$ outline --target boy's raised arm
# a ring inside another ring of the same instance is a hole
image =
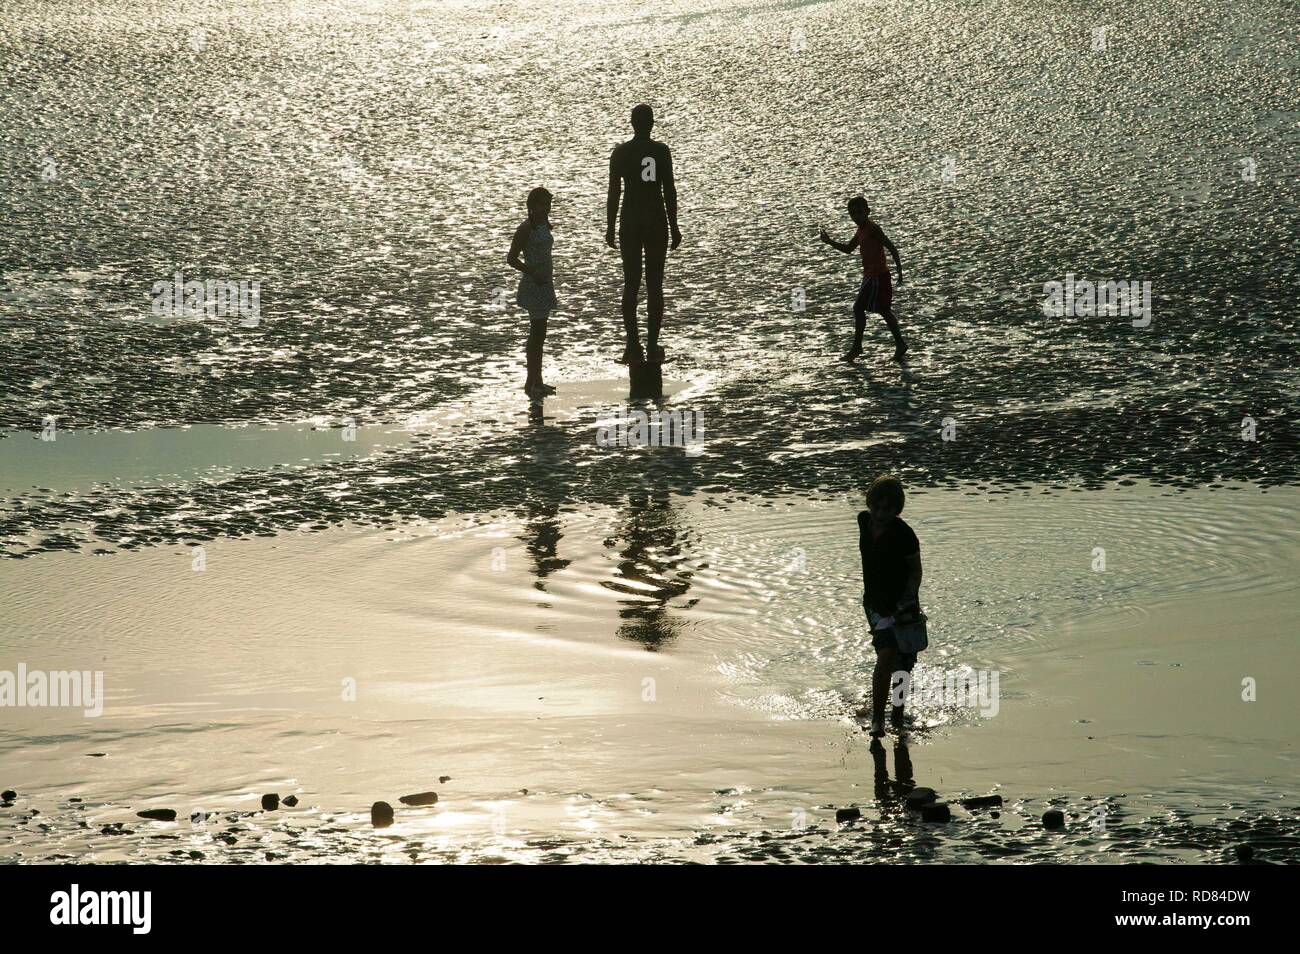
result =
[[[820,234],[821,241],[834,247],[845,254],[853,252],[858,246],[858,238],[856,233],[851,241],[847,243],[842,243],[835,240],[831,237],[823,227]]]

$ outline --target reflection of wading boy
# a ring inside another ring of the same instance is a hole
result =
[[[917,653],[904,653],[899,645],[894,625],[912,623],[920,613],[918,594],[922,576],[919,542],[911,527],[899,517],[906,501],[900,480],[891,476],[880,476],[873,481],[867,492],[867,509],[858,514],[859,539],[864,585],[863,605],[869,622],[876,658],[872,686],[872,736],[883,736],[885,703],[891,688],[891,677],[898,672],[912,673]],[[902,726],[903,706],[893,708],[893,720],[896,726]],[[865,706],[858,716],[866,715]]]
[[[844,361],[852,362],[863,352],[862,344],[867,312],[878,313],[885,319],[896,344],[894,358],[901,361],[908,348],[892,310],[892,283],[883,252],[888,249],[898,270],[898,284],[904,283],[897,249],[876,223],[870,220],[868,203],[863,196],[856,196],[847,203],[849,214],[858,227],[850,243],[835,242],[823,228],[819,239],[846,254],[860,248],[863,262],[863,280],[853,307],[855,326],[854,342]]]

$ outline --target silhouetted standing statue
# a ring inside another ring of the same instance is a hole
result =
[[[663,280],[667,250],[679,247],[682,238],[677,223],[677,198],[669,146],[649,137],[655,121],[650,105],[640,104],[631,111],[634,138],[615,147],[610,159],[606,243],[621,252],[624,281],[622,311],[627,343],[621,361],[632,366],[633,392],[637,391],[638,366],[646,363],[656,367],[665,357],[658,340],[664,313]],[[647,305],[646,352],[642,352],[637,326],[637,304],[644,263]],[[618,243],[614,242],[616,216],[618,220]]]

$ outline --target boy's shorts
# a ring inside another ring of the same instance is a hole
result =
[[[861,307],[863,311],[882,315],[890,315],[892,307],[892,280],[889,272],[883,274],[864,277],[855,304],[855,309]]]
[[[876,631],[876,626],[883,617],[869,607],[864,607],[872,632],[872,647],[877,650],[892,649],[898,654],[897,670],[911,673],[917,661],[917,654],[901,652],[892,626],[886,630]]]

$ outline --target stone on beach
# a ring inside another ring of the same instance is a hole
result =
[[[264,811],[274,811],[278,809],[280,801],[278,794],[270,793],[272,794],[264,794],[261,799],[261,806]]]
[[[911,809],[919,809],[937,799],[937,794],[932,788],[918,787],[912,790],[906,797],[906,806]]]
[[[11,802],[17,798],[17,792],[11,789],[7,789],[0,793],[0,800]]]
[[[948,803],[943,801],[935,801],[922,806],[922,820],[926,822],[947,822],[951,820],[951,812]]]
[[[394,811],[392,807],[389,803],[382,801],[377,801],[372,805],[371,812],[371,816],[372,824],[376,827],[386,827],[392,824],[394,819]]]
[[[837,823],[841,823],[856,820],[861,817],[860,809],[856,807],[850,807],[846,808],[841,808],[836,810],[836,819]]]
[[[171,809],[147,809],[136,812],[137,816],[147,819],[168,822],[175,821],[177,812]]]
[[[996,794],[965,798],[959,800],[959,804],[964,808],[969,810],[973,809],[991,807],[999,807],[1003,805],[1003,800],[1001,796]]]
[[[436,792],[429,791],[400,797],[399,801],[403,804],[411,806],[422,806],[435,804],[438,800],[438,796]]]
[[[1045,827],[1051,829],[1060,828],[1064,827],[1065,822],[1063,812],[1059,810],[1053,809],[1044,813],[1042,817],[1042,821]]]
[[[291,794],[282,799],[282,805],[289,807],[294,807],[298,805],[299,801],[296,795]]]

